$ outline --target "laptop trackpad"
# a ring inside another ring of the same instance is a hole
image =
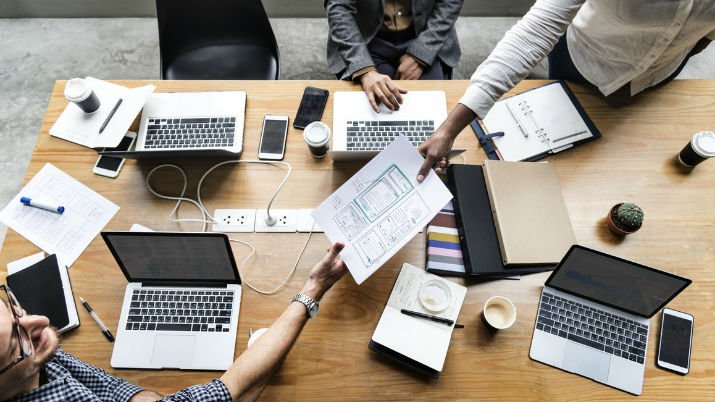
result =
[[[564,355],[563,367],[565,370],[586,376],[600,382],[606,383],[608,379],[608,375],[610,363],[610,355],[576,343],[571,342],[567,342]]]
[[[168,368],[182,368],[189,367],[193,360],[195,340],[195,336],[167,335],[156,335],[152,358],[152,365]]]

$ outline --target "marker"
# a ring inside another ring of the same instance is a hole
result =
[[[65,207],[59,205],[47,203],[32,199],[28,197],[21,197],[20,201],[23,205],[30,206],[57,213],[61,214],[65,211]]]
[[[81,303],[89,313],[96,323],[97,323],[105,337],[111,342],[113,342],[115,338],[111,333],[106,327],[87,302],[80,296]]]
[[[419,318],[427,319],[436,322],[442,323],[451,326],[454,324],[453,320],[437,316],[422,313],[405,309],[401,309],[401,313],[407,315]]]
[[[119,98],[117,102],[101,126],[99,130],[99,134],[101,134],[104,130],[110,121],[121,104],[123,100],[122,98]]]

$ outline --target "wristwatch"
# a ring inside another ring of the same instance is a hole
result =
[[[308,318],[312,318],[316,316],[319,308],[319,302],[304,294],[299,293],[293,297],[292,302],[299,302],[306,306],[306,315]]]

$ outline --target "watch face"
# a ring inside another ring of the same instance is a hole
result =
[[[308,309],[308,313],[311,318],[313,318],[317,315],[318,309],[319,307],[317,303],[315,303]]]

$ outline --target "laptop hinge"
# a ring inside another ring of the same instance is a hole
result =
[[[213,283],[207,282],[191,282],[179,281],[181,282],[163,281],[157,282],[151,281],[142,282],[142,287],[186,287],[199,288],[203,287],[218,288],[225,288],[229,285],[223,282],[219,283],[217,282]]]

